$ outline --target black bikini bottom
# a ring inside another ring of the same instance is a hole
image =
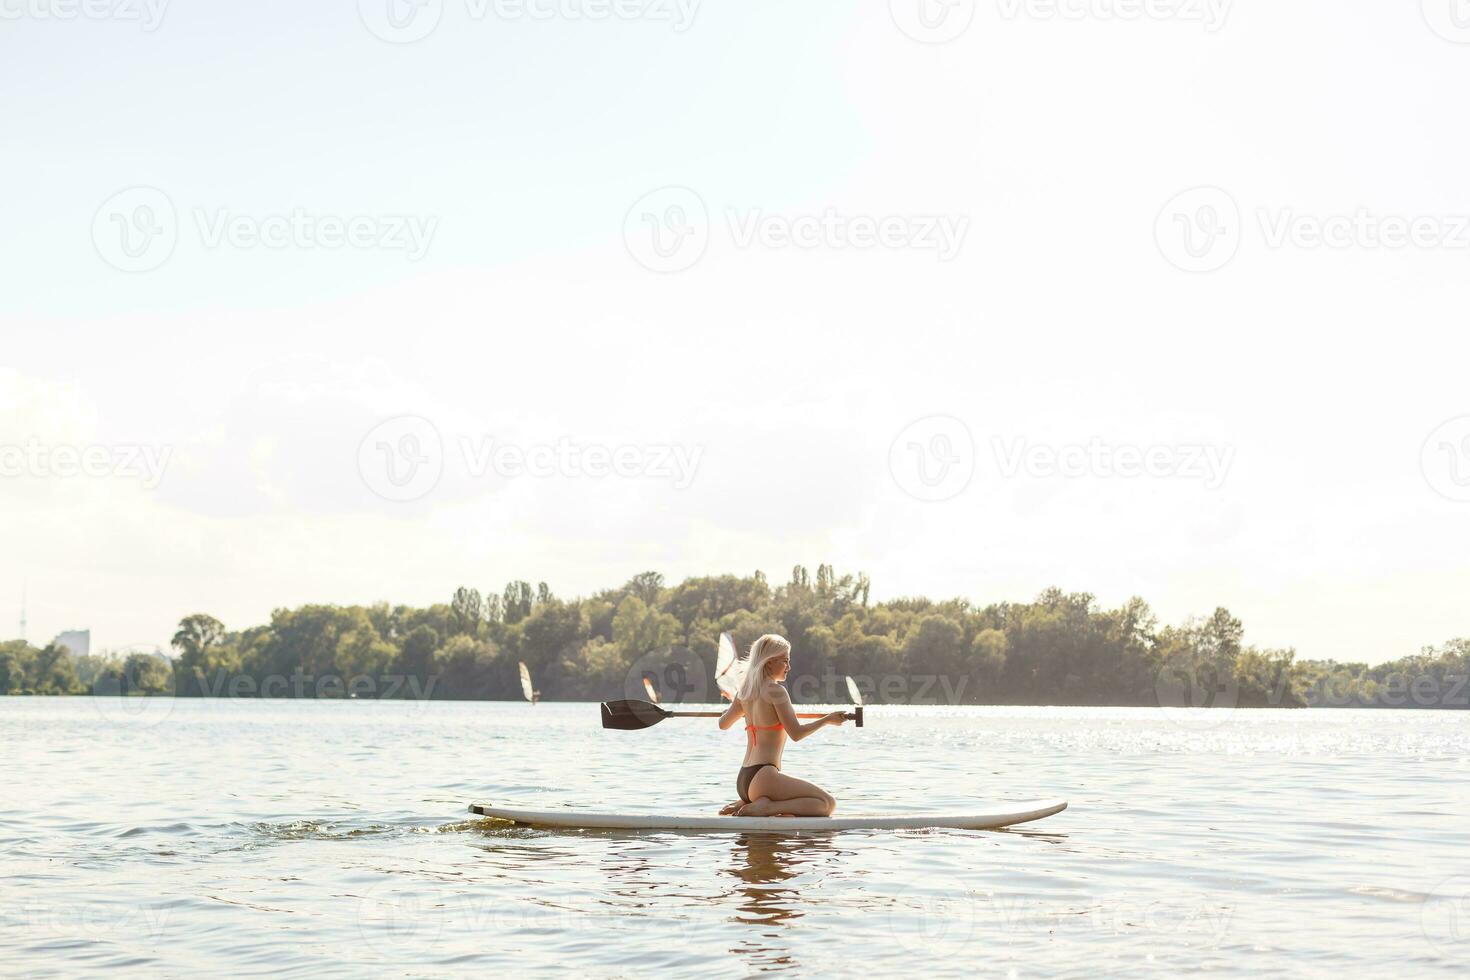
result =
[[[755,776],[760,770],[768,766],[779,769],[775,764],[762,763],[754,765],[742,767],[739,771],[737,778],[737,792],[742,802],[747,803],[751,802],[747,795],[749,787]]]

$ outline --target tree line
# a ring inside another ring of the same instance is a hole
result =
[[[145,653],[77,657],[57,647],[0,642],[0,694],[174,694],[178,696],[520,699],[519,663],[526,663],[544,700],[595,700],[643,695],[645,678],[664,701],[717,701],[714,674],[719,633],[729,631],[742,648],[764,632],[780,633],[794,645],[788,687],[797,701],[846,701],[839,677],[854,676],[869,703],[1241,706],[1245,707],[1362,706],[1464,707],[1463,678],[1470,673],[1470,641],[1459,640],[1380,666],[1297,660],[1293,649],[1265,649],[1245,644],[1243,624],[1223,607],[1176,625],[1163,625],[1140,597],[1103,609],[1091,594],[1048,589],[1031,602],[978,605],[964,599],[903,598],[872,603],[866,575],[841,575],[825,564],[814,575],[799,565],[784,584],[772,586],[763,573],[690,578],[673,585],[653,571],[586,598],[561,598],[546,585],[517,581],[487,594],[463,586],[445,603],[418,608],[381,602],[365,606],[310,605],[273,611],[270,623],[233,630],[203,612],[180,620],[169,658]]]

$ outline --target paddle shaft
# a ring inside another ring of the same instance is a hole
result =
[[[603,702],[601,706],[602,724],[605,729],[622,730],[643,730],[670,718],[721,718],[725,713],[721,711],[672,711],[650,702],[629,699]],[[864,727],[864,707],[858,704],[853,712],[844,714],[844,719],[855,722],[857,727]],[[801,713],[796,717],[807,719],[821,719],[827,715],[819,713]]]
[[[697,718],[717,718],[722,716],[724,712],[688,712],[670,711],[664,716],[670,718],[680,717]],[[805,719],[825,718],[829,713],[798,713],[795,717]],[[843,716],[850,721],[858,720],[856,713],[848,713]]]

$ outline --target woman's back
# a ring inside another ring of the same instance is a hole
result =
[[[748,736],[744,765],[762,763],[779,764],[786,739],[784,730],[770,697],[772,685],[764,685],[757,699],[742,700]]]

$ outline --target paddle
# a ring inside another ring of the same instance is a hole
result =
[[[601,703],[602,726],[606,729],[623,730],[640,730],[648,728],[666,719],[678,717],[697,718],[719,718],[724,712],[685,712],[668,710],[650,702],[638,700],[618,700]],[[843,717],[856,722],[857,727],[863,727],[863,707],[859,705],[854,712]],[[826,713],[798,713],[797,718],[813,719],[825,717]]]

